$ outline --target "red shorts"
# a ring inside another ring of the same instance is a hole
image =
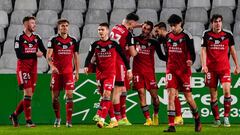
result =
[[[147,73],[143,74],[137,73],[133,73],[133,88],[137,90],[142,88],[146,88],[148,90],[154,90],[158,89],[157,82],[156,84],[155,74],[153,73]]]
[[[209,71],[205,76],[205,83],[207,87],[212,88],[217,88],[218,82],[219,79],[221,83],[221,84],[226,83],[231,83],[231,74],[230,70],[224,70],[222,71]]]
[[[167,71],[166,74],[166,88],[173,88],[178,90],[182,92],[191,92],[191,72],[183,74],[177,74],[173,72]]]
[[[115,79],[115,75],[109,75],[108,77],[104,77],[99,80],[97,80],[98,87],[100,95],[101,93],[101,96],[104,90],[111,91],[113,90],[114,86]]]
[[[16,72],[17,76],[18,84],[20,88],[21,89],[25,89],[32,88],[33,93],[34,91],[36,86],[37,76],[37,72],[34,72],[34,73],[30,71],[27,71],[17,70],[17,74]]]
[[[126,70],[125,65],[121,64],[120,64],[116,66],[116,81],[115,85],[120,86],[124,86],[124,83],[126,79]]]
[[[58,91],[63,89],[66,90],[74,90],[74,83],[73,74],[71,73],[63,74],[59,74],[53,73],[52,76],[50,85],[51,89],[51,90]]]

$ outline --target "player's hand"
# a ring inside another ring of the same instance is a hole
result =
[[[88,74],[88,67],[85,67],[84,69],[84,73],[87,74]]]
[[[187,65],[188,66],[192,66],[193,63],[192,60],[188,60],[186,61]]]
[[[127,73],[128,80],[131,80],[133,77],[132,71],[130,70],[128,70]]]
[[[59,70],[54,66],[51,67],[52,73],[56,73],[59,74]]]
[[[79,79],[79,74],[77,73],[76,74],[75,72],[74,79],[76,83]]]
[[[136,45],[136,50],[137,52],[141,51],[141,46],[140,45]]]
[[[42,57],[43,55],[44,54],[40,51],[39,51],[36,53],[37,57]]]
[[[234,75],[238,75],[240,72],[240,67],[238,66],[237,65],[234,69]]]
[[[208,67],[206,66],[202,66],[202,72],[204,73],[208,73]]]

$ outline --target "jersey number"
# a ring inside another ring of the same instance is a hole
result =
[[[112,33],[111,31],[110,36],[112,39],[113,40],[117,42],[119,45],[119,41],[121,37],[122,36],[113,32]]]

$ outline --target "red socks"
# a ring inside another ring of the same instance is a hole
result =
[[[58,119],[60,119],[60,104],[58,99],[54,99],[52,103],[53,109],[54,109],[55,117]]]
[[[229,97],[224,97],[224,117],[228,117],[231,109],[231,104],[232,100],[231,96]]]
[[[24,109],[23,102],[24,104],[24,100],[21,100],[18,105],[14,113],[14,115],[18,116],[18,115],[22,113]]]
[[[182,115],[181,110],[181,106],[180,101],[178,97],[179,96],[175,96],[174,105],[175,103],[175,108],[176,116],[181,116]]]
[[[66,121],[71,123],[72,122],[72,118],[73,106],[73,99],[72,98],[68,98],[66,102]]]
[[[218,103],[218,101],[214,101],[216,102],[211,102],[211,107],[213,115],[215,119],[215,120],[219,120],[220,119],[219,116]]]
[[[23,105],[25,115],[25,119],[27,120],[31,120],[31,96],[24,96]]]

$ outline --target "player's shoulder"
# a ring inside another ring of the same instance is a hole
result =
[[[160,42],[158,40],[154,38],[150,38],[149,41],[150,42],[154,44],[158,44]]]
[[[221,30],[226,33],[228,35],[233,36],[233,35],[232,31],[225,29]]]
[[[72,41],[77,42],[78,41],[76,37],[72,35],[69,34],[69,38],[70,37]]]
[[[56,34],[52,36],[49,38],[49,41],[51,41],[55,40],[58,36],[58,34]]]
[[[15,40],[18,40],[16,41],[20,40],[21,36],[25,33],[21,32],[19,33],[15,36]]]
[[[193,37],[191,33],[185,29],[182,31],[187,37],[188,35],[189,39],[193,39]]]
[[[40,40],[42,39],[40,35],[34,32],[33,35],[35,35],[37,39],[41,39]]]
[[[211,29],[206,29],[208,30],[204,30],[202,36],[203,37],[204,37],[211,32]]]

